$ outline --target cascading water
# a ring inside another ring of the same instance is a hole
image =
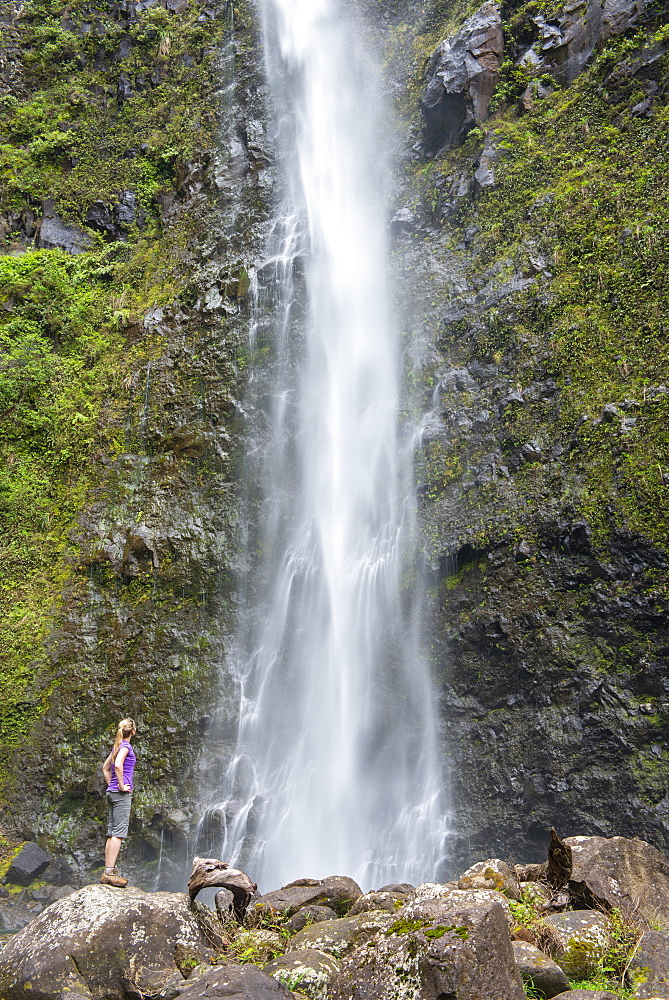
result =
[[[266,359],[250,379],[249,476],[260,495],[258,531],[249,544],[261,557],[243,596],[236,656],[241,695],[238,742],[218,803],[210,808],[202,833],[208,847],[246,870],[267,889],[300,876],[353,875],[365,886],[434,877],[443,852],[445,823],[438,757],[435,699],[418,638],[419,597],[412,548],[413,507],[409,449],[398,429],[401,361],[388,284],[384,176],[377,79],[360,45],[360,33],[344,17],[335,0],[261,0],[268,82],[275,106],[278,158],[282,167],[283,195],[266,261],[257,269],[251,353]]]

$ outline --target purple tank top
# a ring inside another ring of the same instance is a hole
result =
[[[123,763],[123,785],[130,786],[131,792],[133,789],[133,776],[136,760],[136,756],[129,741],[123,740],[119,747],[119,751],[125,746],[128,751]],[[119,791],[119,786],[114,763],[112,761],[112,777],[108,787],[108,791]]]

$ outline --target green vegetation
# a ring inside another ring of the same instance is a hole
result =
[[[443,344],[453,362],[473,356],[514,372],[519,392],[536,377],[552,376],[563,389],[558,410],[553,400],[537,400],[506,408],[504,446],[511,452],[539,434],[545,455],[555,446],[561,449],[559,464],[527,463],[513,477],[516,496],[508,524],[537,515],[556,494],[558,465],[573,486],[565,501],[593,527],[595,543],[605,548],[612,529],[623,528],[665,547],[669,538],[669,393],[666,385],[669,351],[663,306],[669,290],[669,188],[666,182],[669,109],[659,99],[648,116],[635,110],[644,96],[634,69],[637,60],[657,57],[654,48],[662,33],[640,33],[608,41],[587,71],[569,88],[553,91],[520,116],[514,98],[523,83],[509,62],[498,91],[498,111],[459,148],[412,169],[421,205],[440,223],[441,192],[462,169],[473,174],[485,137],[500,150],[494,169],[496,185],[460,202],[444,229],[448,246],[454,251],[469,231],[464,269],[475,288],[520,274],[531,284],[524,292],[481,313],[479,323],[455,322],[445,330]],[[429,498],[438,500],[473,459],[456,434],[449,449],[439,440],[425,449]],[[488,489],[496,499],[498,518],[505,517],[509,492],[503,484]],[[663,54],[655,71],[662,78],[669,57]],[[479,506],[487,500],[482,491],[468,501]],[[436,288],[437,306],[445,305]]]
[[[401,919],[392,924],[385,932],[387,935],[396,934],[405,934],[414,933],[420,931],[427,939],[439,939],[447,933],[453,933],[463,941],[468,939],[469,933],[467,927],[458,925],[445,925],[439,924],[433,927],[430,926],[431,921],[423,919],[415,920]]]
[[[127,450],[142,448],[128,429],[128,410],[135,395],[136,374],[163,351],[159,335],[141,329],[139,320],[150,307],[165,306],[192,295],[193,241],[203,229],[197,208],[180,210],[178,226],[167,226],[162,212],[186,177],[188,162],[207,163],[218,126],[216,101],[208,98],[216,85],[218,46],[230,28],[232,16],[203,23],[195,6],[178,17],[158,5],[140,14],[127,29],[112,18],[106,2],[75,0],[66,6],[56,0],[27,0],[18,19],[4,26],[0,44],[21,48],[22,66],[10,82],[0,79],[0,185],[0,411],[0,554],[4,569],[0,586],[0,735],[7,748],[22,743],[50,701],[55,687],[50,637],[64,596],[77,570],[74,537],[81,512],[104,480],[109,462]],[[53,199],[58,216],[81,232],[83,252],[73,256],[60,249],[35,249],[35,236],[46,198]],[[86,227],[87,213],[96,202],[112,215],[125,190],[135,197],[135,219],[114,235]],[[145,601],[156,589],[151,583],[137,598]]]
[[[587,952],[587,964],[592,967],[592,973],[587,980],[570,980],[570,989],[607,990],[623,1000],[627,1000],[633,995],[628,979],[629,963],[636,950],[641,933],[640,928],[619,910],[613,909],[607,915],[607,940],[603,951],[598,949],[591,955],[591,947],[585,944],[581,945]],[[561,942],[554,928],[544,920],[541,913],[542,896],[524,893],[520,902],[509,901],[512,914],[517,922],[516,932],[522,929],[530,934],[541,949],[559,961],[563,950]],[[532,981],[524,983],[528,998],[537,996]]]
[[[386,933],[387,935],[396,934],[402,934],[414,932],[421,930],[430,923],[424,919],[411,921],[405,918],[395,922],[387,929]]]
[[[286,941],[289,936],[285,930],[275,933],[271,933],[257,929],[246,929],[240,928],[233,939],[225,954],[229,958],[240,964],[254,964],[263,966],[276,957],[284,952]]]
[[[14,858],[20,851],[23,845],[9,839],[4,836],[0,836],[0,882],[4,878]]]

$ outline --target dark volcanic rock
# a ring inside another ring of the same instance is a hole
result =
[[[636,996],[643,998],[660,997],[669,997],[669,933],[656,931],[647,931],[642,936],[631,962],[628,975]]]
[[[513,941],[512,945],[515,960],[524,982],[529,982],[544,998],[552,998],[569,988],[569,981],[565,973],[556,962],[534,945],[524,941]]]
[[[650,844],[638,839],[590,837],[573,837],[564,839],[572,853],[572,869],[568,885],[570,894],[574,900],[585,906],[616,908],[631,916],[669,928],[669,860]]]
[[[37,915],[25,906],[6,899],[0,899],[0,933],[5,934],[13,934],[27,925]]]
[[[365,894],[358,899],[350,910],[349,915],[353,916],[357,914],[374,910],[385,910],[392,913],[396,912],[399,907],[409,901],[415,895],[415,889],[407,885],[406,887],[397,886],[391,889],[374,891]]]
[[[317,996],[322,995],[323,990],[328,987],[340,970],[341,964],[334,956],[314,949],[303,949],[291,951],[274,959],[263,968],[265,972],[280,981],[284,980],[299,984],[299,991],[309,996]]]
[[[342,970],[331,987],[329,995],[333,1000],[350,1000],[355,997],[400,996],[410,995],[420,1000],[446,995],[455,1000],[471,1000],[483,996],[492,1000],[523,1000],[525,995],[513,955],[507,919],[503,906],[493,898],[504,899],[498,893],[449,891],[442,886],[426,885],[419,890],[415,900],[398,911],[396,924],[369,944],[358,949],[342,961]]]
[[[254,926],[264,915],[284,914],[291,916],[306,905],[328,906],[342,915],[348,912],[355,901],[362,895],[362,891],[354,880],[343,876],[332,876],[322,880],[303,879],[255,899],[247,911],[245,922],[246,926]]]
[[[553,1000],[617,1000],[618,995],[614,993],[604,990],[582,990],[571,990],[557,995]]]
[[[179,994],[185,1000],[217,1000],[222,997],[228,1000],[288,1000],[293,996],[287,988],[270,975],[253,965],[249,965],[242,967],[227,966],[212,969],[200,975]]]
[[[78,887],[79,883],[79,877],[70,863],[63,856],[58,856],[52,860],[48,867],[43,874],[45,881],[53,886],[73,886]]]
[[[520,900],[521,896],[519,883],[515,873],[507,864],[499,859],[490,859],[475,864],[462,874],[458,881],[458,888],[463,889],[491,889],[503,892],[509,899]]]
[[[73,255],[81,254],[91,247],[92,241],[84,232],[75,226],[65,224],[55,209],[55,203],[51,198],[44,201],[42,221],[37,239],[37,247],[43,249],[49,249],[60,248]]]
[[[424,154],[431,157],[462,140],[470,127],[487,118],[489,102],[496,84],[502,60],[503,43],[502,24],[499,10],[494,3],[486,3],[470,18],[466,21],[456,35],[444,40],[433,53],[427,72],[428,85],[422,100],[421,108],[425,122]]]
[[[27,992],[44,1000],[57,1000],[64,993],[124,999],[129,988],[140,994],[154,991],[176,972],[175,951],[177,943],[187,946],[204,959],[211,945],[222,944],[220,925],[203,906],[191,906],[186,894],[166,893],[149,894],[132,887],[121,890],[97,884],[88,886],[52,905],[12,938],[0,954],[0,994],[7,1000],[24,1000]]]
[[[286,921],[284,926],[291,934],[295,934],[309,924],[317,923],[321,921],[335,919],[337,915],[334,910],[327,906],[315,905],[306,905],[300,909]],[[349,912],[353,913],[353,909]],[[354,907],[358,905],[357,902]]]
[[[548,72],[562,84],[569,84],[579,76],[591,59],[596,47],[611,37],[621,34],[638,23],[643,16],[646,5],[645,0],[587,0],[583,3],[567,3],[554,19],[547,20],[542,14],[538,14],[532,19],[535,25],[537,38],[532,49],[528,50],[523,58],[537,73]]]
[[[608,918],[601,912],[589,910],[571,910],[566,912],[550,914],[544,917],[545,922],[554,929],[562,944],[563,950],[558,957],[558,964],[572,980],[582,981],[590,978],[601,963],[610,944],[610,928]]]
[[[53,861],[52,857],[41,849],[36,843],[26,842],[12,861],[6,873],[4,881],[26,886],[39,877],[49,866]]]
[[[321,922],[304,928],[291,938],[287,950],[315,949],[335,956],[339,958],[383,932],[388,930],[395,920],[394,914],[382,911],[370,911],[359,914]]]

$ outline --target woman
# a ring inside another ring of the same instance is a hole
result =
[[[105,869],[100,879],[103,884],[124,887],[128,885],[128,880],[120,875],[115,867],[123,839],[127,838],[133,788],[133,775],[136,757],[130,742],[136,733],[135,723],[131,718],[125,718],[119,722],[113,748],[103,765],[103,773],[108,786],[106,796],[109,807],[109,818],[105,851]]]

